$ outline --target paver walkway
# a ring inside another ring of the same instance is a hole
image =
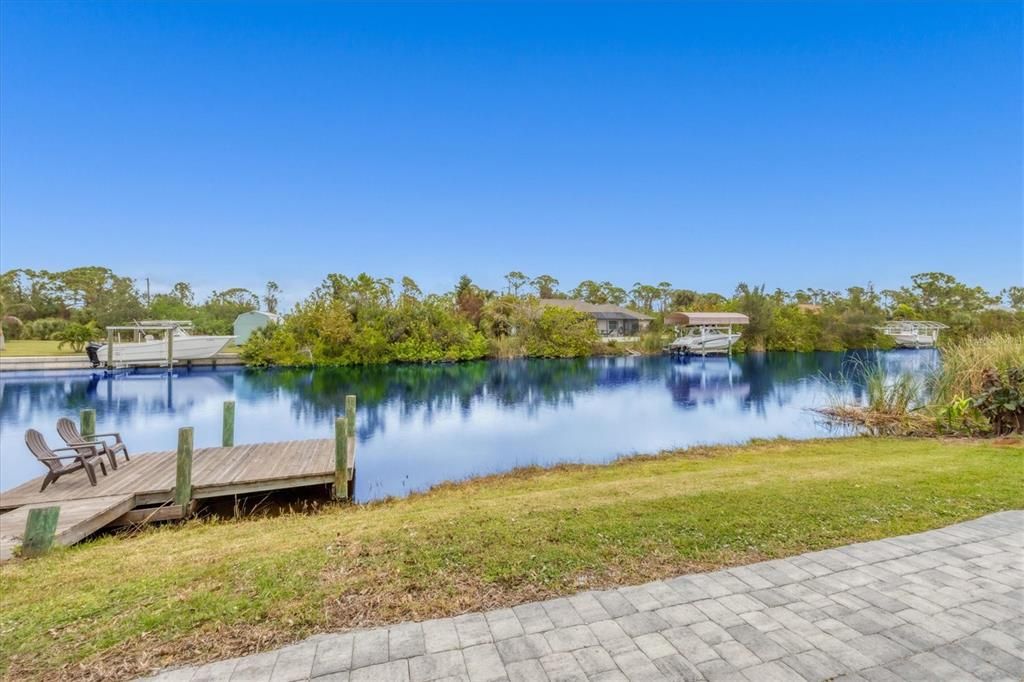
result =
[[[756,682],[795,680],[1024,680],[1024,511],[1013,511],[915,535],[859,544],[731,569],[521,605],[514,608],[343,634],[317,636],[283,649],[202,666],[165,671],[153,679],[163,682],[212,680],[317,681],[538,680],[738,680]]]

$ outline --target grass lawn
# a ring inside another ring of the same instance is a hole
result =
[[[62,349],[58,348],[59,341],[45,340],[6,340],[6,349],[0,353],[1,357],[28,357],[74,355],[83,354],[74,352],[68,344]],[[239,354],[242,348],[232,343],[223,349],[222,353],[231,354]]]
[[[359,507],[337,505],[314,512],[240,521],[197,521],[154,528],[129,536],[103,538],[35,560],[19,560],[4,566],[0,580],[0,675],[11,678],[70,679],[132,676],[160,666],[243,654],[297,640],[315,632],[445,615],[770,558],[939,527],[999,510],[1024,508],[1024,445],[993,442],[856,438],[805,442],[775,441],[739,447],[703,448],[627,460],[608,466],[575,466],[525,471],[441,487],[423,495]]]
[[[58,348],[59,342],[51,340],[5,340],[6,349],[0,352],[1,357],[25,357],[71,355],[79,354],[72,350],[70,345],[65,345],[63,349]]]

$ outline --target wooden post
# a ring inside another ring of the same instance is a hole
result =
[[[336,417],[335,428],[335,468],[334,495],[335,499],[347,499],[348,487],[347,462],[348,441],[347,432],[347,417]]]
[[[228,447],[234,445],[235,401],[225,401],[223,405],[222,446]]]
[[[345,415],[347,423],[347,433],[348,437],[347,450],[347,459],[346,468],[348,477],[351,479],[353,474],[355,459],[356,433],[356,395],[347,395],[345,401]]]
[[[54,541],[60,507],[54,506],[43,508],[34,508],[29,510],[21,551],[23,556],[30,557],[41,555],[50,549]]]
[[[181,427],[178,432],[178,437],[176,471],[176,482],[174,492],[174,503],[184,508],[190,503],[192,492],[191,478],[193,453],[193,427]]]
[[[107,369],[113,369],[113,353],[115,332],[111,329],[107,329]]]
[[[92,441],[96,432],[96,413],[94,409],[83,409],[80,413],[80,432],[83,438],[88,441]]]
[[[173,328],[167,330],[167,361],[168,369],[170,372],[173,368]]]

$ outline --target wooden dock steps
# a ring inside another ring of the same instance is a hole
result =
[[[126,514],[135,507],[135,494],[110,495],[54,502],[42,502],[22,506],[0,516],[0,560],[6,560],[11,558],[15,549],[22,541],[30,509],[56,506],[60,509],[54,541],[54,545],[67,546],[72,545]]]

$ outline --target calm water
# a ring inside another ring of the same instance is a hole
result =
[[[41,474],[41,467],[23,447],[23,430],[32,427],[42,430],[52,445],[58,441],[53,424],[63,414],[75,418],[82,407],[97,409],[99,431],[121,431],[133,452],[174,449],[177,426],[194,425],[197,447],[219,445],[222,401],[237,401],[236,443],[330,437],[346,393],[359,396],[357,498],[362,501],[423,489],[435,483],[506,470],[522,465],[568,462],[604,462],[622,455],[704,443],[732,443],[779,436],[802,438],[836,435],[808,409],[826,404],[835,391],[822,377],[849,370],[852,355],[837,353],[772,353],[731,358],[673,359],[665,357],[570,360],[527,360],[480,362],[451,365],[257,371],[229,369],[139,373],[108,378],[86,371],[56,375],[29,373],[0,375],[0,487],[5,489]],[[878,356],[890,369],[923,375],[938,363],[936,351],[891,351]],[[854,382],[843,389],[851,399],[860,399],[860,387]]]

